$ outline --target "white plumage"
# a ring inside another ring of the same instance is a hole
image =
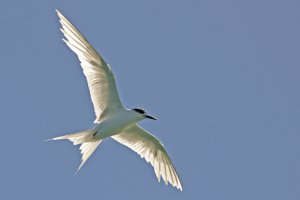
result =
[[[182,186],[178,177],[175,169],[168,155],[161,142],[151,134],[147,132],[137,125],[135,125],[130,128],[125,130],[121,133],[116,135],[110,136],[115,140],[128,147],[137,153],[148,162],[150,162],[154,169],[154,170],[159,182],[161,176],[167,185],[169,183],[178,189],[182,190]]]
[[[112,112],[123,107],[120,101],[117,90],[115,82],[114,76],[109,66],[97,52],[89,43],[71,23],[58,11],[57,12],[62,26],[61,30],[63,33],[67,40],[63,39],[63,40],[77,55],[83,68],[83,72],[86,77],[90,93],[96,116],[95,123],[99,123],[101,120],[101,114],[104,113],[108,108]]]
[[[66,39],[63,39],[68,46],[75,52],[78,57],[88,84],[89,89],[96,116],[95,123],[98,125],[94,129],[58,137],[51,139],[54,140],[68,139],[75,145],[81,144],[80,149],[82,156],[82,160],[77,172],[84,164],[96,149],[103,139],[107,137],[111,137],[122,144],[128,147],[137,153],[154,167],[155,174],[160,182],[161,176],[166,184],[170,184],[182,191],[182,185],[175,169],[164,147],[160,141],[152,135],[139,127],[136,123],[146,118],[156,119],[149,115],[142,109],[136,109],[128,110],[124,108],[119,98],[113,73],[108,65],[104,60],[90,44],[70,22],[58,11],[57,12],[62,27],[61,29]]]

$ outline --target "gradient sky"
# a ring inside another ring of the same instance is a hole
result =
[[[1,62],[0,85],[1,162],[0,167],[0,199],[74,199],[114,199],[149,200],[158,199],[253,200],[298,200],[300,196],[300,77],[300,1],[292,0],[281,1],[273,0],[231,1],[217,0],[162,0],[142,1],[138,0],[52,1],[27,0],[23,1],[2,1],[0,8],[0,48]],[[61,40],[60,26],[55,12],[56,8],[69,18],[111,65],[122,101],[127,108],[141,107],[160,119],[156,121],[146,120],[139,124],[163,142],[182,180],[183,192],[157,182],[153,168],[132,151],[110,139],[103,142],[76,177],[72,177],[80,162],[80,155],[77,147],[66,141],[41,142],[46,139],[91,128],[95,117],[85,80],[77,58]]]

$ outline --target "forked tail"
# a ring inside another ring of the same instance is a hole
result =
[[[103,140],[96,139],[94,138],[95,130],[89,130],[81,132],[80,132],[62,136],[51,139],[49,140],[58,140],[67,139],[69,140],[75,145],[81,144],[80,149],[82,155],[81,162],[80,167],[79,165],[78,169],[75,174],[76,175],[81,168],[88,159],[93,153],[101,142]]]

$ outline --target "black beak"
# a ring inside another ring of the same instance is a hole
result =
[[[149,115],[145,115],[145,117],[153,120],[157,120],[157,119]]]

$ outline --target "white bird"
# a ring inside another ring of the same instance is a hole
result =
[[[76,53],[78,57],[88,84],[92,102],[94,107],[96,118],[94,122],[97,126],[93,129],[54,138],[49,140],[55,140],[68,139],[75,145],[81,144],[80,148],[82,156],[81,163],[76,174],[96,149],[103,139],[110,137],[124,145],[130,148],[137,153],[154,167],[155,173],[159,182],[161,176],[166,185],[169,183],[182,191],[182,185],[175,169],[162,143],[152,135],[137,125],[137,122],[147,118],[157,120],[148,114],[142,109],[136,108],[129,110],[124,108],[119,98],[115,82],[114,76],[109,66],[79,31],[57,10],[56,11],[62,26],[61,30],[66,38],[62,40]]]

